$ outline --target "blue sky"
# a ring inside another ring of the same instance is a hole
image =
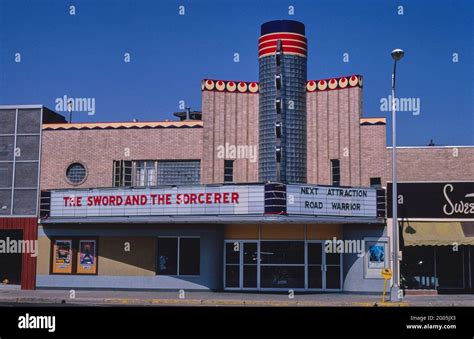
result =
[[[201,94],[200,83],[203,78],[258,81],[257,43],[261,22],[277,19],[290,19],[305,22],[308,41],[308,80],[361,73],[364,77],[363,112],[366,117],[389,116],[380,110],[380,100],[390,94],[390,80],[392,67],[391,50],[400,46],[407,53],[397,69],[397,97],[420,98],[420,114],[416,116],[409,112],[399,112],[398,117],[398,145],[426,145],[431,138],[438,145],[474,145],[474,50],[473,0],[443,1],[393,1],[385,0],[353,1],[330,0],[324,1],[249,1],[212,0],[190,1],[104,0],[100,1],[84,0],[63,1],[59,0],[0,0],[0,104],[41,104],[54,109],[56,98],[64,97],[95,98],[96,110],[94,117],[82,112],[75,113],[74,121],[129,121],[136,118],[142,121],[173,119],[172,112],[179,110],[179,101],[183,100],[193,109],[201,109]],[[178,5],[185,5],[185,16],[179,16]],[[131,53],[131,63],[124,63],[124,53]],[[76,6],[76,16],[69,15],[70,4]],[[288,15],[288,5],[294,6],[294,15]],[[15,62],[15,53],[21,53],[21,63]],[[349,53],[349,63],[343,62],[343,53]],[[397,9],[401,4],[405,13],[398,16]],[[239,53],[241,62],[234,62],[234,53]],[[459,62],[453,63],[453,53],[458,53]],[[390,142],[390,125],[386,139]]]

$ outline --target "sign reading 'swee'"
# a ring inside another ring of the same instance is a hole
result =
[[[264,214],[264,185],[227,185],[225,186],[185,186],[174,188],[110,189],[74,190],[51,191],[51,217],[129,216],[154,216],[191,215]]]
[[[376,217],[377,213],[377,194],[375,189],[330,187],[309,185],[287,185],[287,211],[288,215],[313,215],[351,217]]]

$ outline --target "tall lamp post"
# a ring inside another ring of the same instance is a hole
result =
[[[404,51],[401,49],[394,49],[391,53],[394,63],[392,78],[392,227],[393,249],[393,282],[391,292],[391,301],[398,301],[398,294],[400,289],[399,282],[399,245],[398,224],[397,191],[397,172],[396,129],[396,118],[395,95],[396,65],[397,67],[397,61],[402,59],[404,55]]]

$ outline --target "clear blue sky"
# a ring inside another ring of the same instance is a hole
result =
[[[443,1],[392,1],[386,0],[352,1],[329,0],[325,1],[256,1],[204,0],[200,1],[92,0],[63,1],[59,0],[0,0],[0,104],[42,104],[54,109],[56,98],[64,96],[96,98],[96,114],[75,113],[75,121],[129,121],[134,118],[143,121],[173,119],[172,112],[179,110],[178,101],[183,100],[194,109],[201,109],[201,79],[206,78],[258,81],[257,41],[261,22],[277,19],[291,19],[305,22],[309,46],[308,80],[361,73],[364,77],[363,116],[389,116],[380,110],[380,99],[389,95],[392,64],[390,53],[393,48],[401,47],[407,52],[398,69],[397,96],[419,98],[422,112],[417,116],[402,111],[398,116],[399,145],[426,145],[431,138],[439,145],[474,145],[474,139],[474,13],[472,0]],[[127,52],[131,53],[131,63],[124,63],[122,55]],[[178,16],[178,5],[185,5],[185,16]],[[397,5],[404,5],[404,16],[397,15]],[[70,4],[76,5],[76,16],[69,15]],[[452,63],[452,53],[459,53],[459,63]],[[294,5],[295,15],[288,15],[288,5]],[[233,53],[240,53],[240,63],[234,63]],[[344,52],[349,53],[349,63],[342,62]],[[15,53],[21,53],[21,63],[15,63]]]

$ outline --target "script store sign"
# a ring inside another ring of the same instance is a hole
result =
[[[202,215],[264,214],[264,185],[226,185],[224,186],[189,186],[162,188],[120,189],[65,190],[51,192],[51,217],[69,217],[146,216]]]

